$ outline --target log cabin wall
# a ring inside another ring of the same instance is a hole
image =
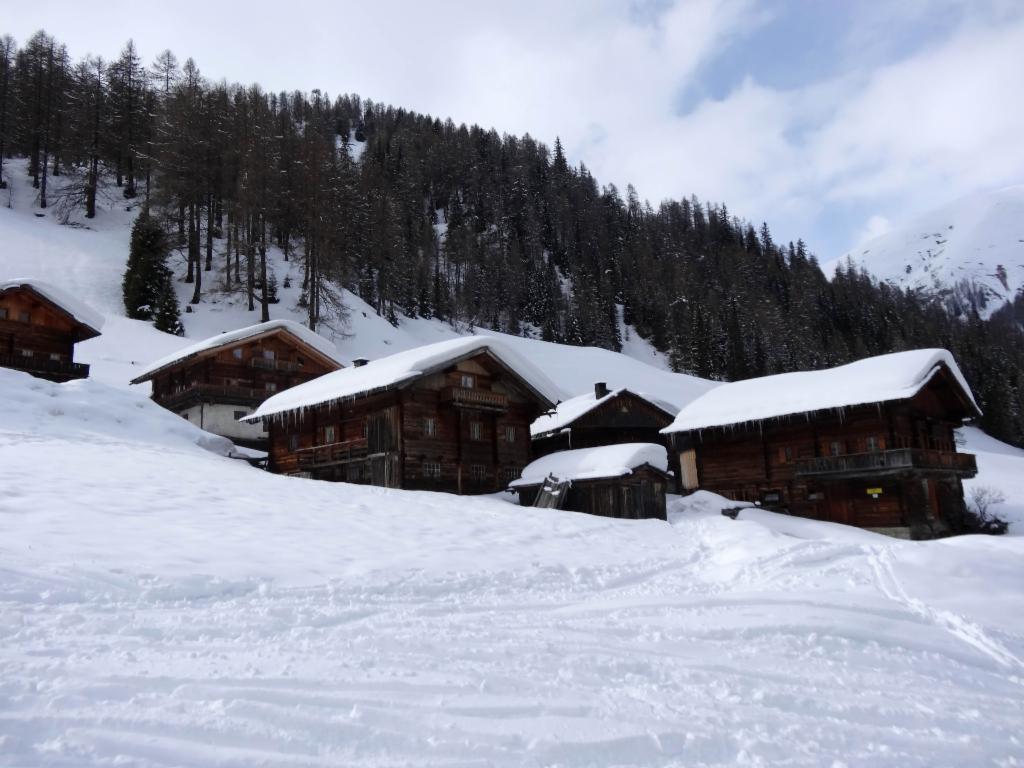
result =
[[[972,455],[956,453],[954,429],[961,425],[957,410],[952,410],[942,381],[924,388],[914,399],[768,421],[731,428],[717,428],[675,437],[674,444],[680,470],[685,466],[688,449],[695,452],[697,485],[737,501],[754,502],[802,516],[893,532],[918,538],[954,531],[963,523],[962,479],[977,473]]]
[[[660,431],[672,422],[673,417],[633,393],[625,391],[601,404],[568,425],[568,431],[561,431],[533,439],[533,454],[538,457],[562,450],[639,442],[666,445],[667,441]]]
[[[666,506],[666,494],[670,480],[668,476],[648,466],[642,466],[626,476],[573,481],[560,508],[565,510],[621,519],[667,519]],[[531,485],[518,488],[520,506],[533,506],[541,485]]]
[[[88,366],[74,363],[74,345],[84,336],[83,327],[65,312],[34,292],[23,288],[13,288],[0,294],[0,365],[25,371],[58,382],[87,377]]]
[[[488,360],[473,358],[456,363],[450,369],[421,377],[399,389],[332,405],[314,407],[297,417],[270,420],[270,466],[273,471],[290,474],[307,473],[315,478],[466,494],[495,492],[504,489],[530,460],[529,426],[542,409],[534,397]]]

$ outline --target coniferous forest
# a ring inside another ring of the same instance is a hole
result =
[[[275,282],[267,270],[266,248],[275,246],[304,266],[303,303],[311,328],[323,321],[343,322],[345,310],[337,285],[350,289],[394,323],[400,315],[431,317],[572,344],[621,348],[622,319],[669,356],[674,369],[709,378],[732,379],[839,364],[860,357],[908,348],[940,345],[954,352],[985,414],[982,424],[993,436],[1024,444],[1024,344],[1019,311],[1010,306],[984,321],[972,310],[955,316],[937,298],[900,291],[849,268],[828,280],[803,242],[775,242],[767,224],[758,227],[732,217],[725,204],[689,198],[650,205],[633,189],[603,185],[582,165],[570,165],[557,139],[551,148],[528,135],[516,138],[352,96],[320,92],[265,93],[258,85],[227,84],[166,50],[150,62],[130,41],[114,59],[73,59],[61,43],[41,31],[19,46],[9,36],[0,38],[0,187],[6,186],[5,160],[25,156],[41,207],[95,217],[97,195],[105,182],[149,211],[170,245],[186,256],[187,272],[173,277],[191,283],[193,304],[212,291],[242,291],[252,310],[266,320]],[[174,327],[174,307],[157,306],[166,327]]]

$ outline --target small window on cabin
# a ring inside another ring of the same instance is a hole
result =
[[[485,465],[481,464],[474,464],[470,466],[470,476],[473,481],[480,482],[486,479],[487,473],[487,469]]]
[[[425,417],[423,423],[423,434],[428,437],[434,437],[436,434],[436,419],[433,417]]]
[[[21,352],[22,357],[24,357],[28,358],[33,357],[33,350],[27,349],[22,349]]]
[[[875,436],[868,436],[866,439],[866,447],[868,452],[874,452],[879,450],[879,439]]]
[[[48,358],[52,361],[60,361],[62,356],[58,353],[50,353]]]
[[[516,427],[513,425],[505,425],[505,438],[506,442],[513,443],[516,441]]]
[[[831,441],[829,447],[830,455],[835,456],[841,455],[842,451],[842,447],[840,441]]]
[[[471,389],[475,387],[475,376],[468,374],[461,374],[461,388]]]
[[[265,382],[265,390],[269,392],[277,392],[277,384],[273,382]]]
[[[504,483],[508,484],[518,479],[521,475],[522,471],[522,467],[515,464],[511,464],[502,469],[502,479]]]
[[[8,310],[5,308],[0,308],[0,320],[6,320],[8,317]]]
[[[288,436],[288,450],[293,452],[298,450],[299,446],[299,439],[298,435],[293,435]]]
[[[474,421],[469,424],[470,436],[470,440],[482,440],[482,423],[478,421]]]
[[[30,313],[27,311],[20,311],[19,314],[19,322],[30,323]]]
[[[368,424],[368,420],[364,420],[362,424],[362,437],[366,440],[368,437],[368,430],[369,432]]]
[[[301,367],[302,366],[304,366],[304,359],[301,357],[297,357],[296,360],[297,365]]]
[[[233,348],[232,353],[234,359],[241,360],[243,357],[243,352],[242,348]]]
[[[439,479],[441,474],[441,466],[439,461],[424,461],[422,465],[423,478],[434,479]]]
[[[790,446],[784,446],[779,449],[779,459],[781,463],[788,463],[792,462],[793,458],[793,448]]]
[[[246,411],[242,410],[235,410],[233,413],[234,419],[237,421],[243,418],[248,415]]]
[[[275,351],[271,349],[262,349],[262,355],[263,359],[268,360],[275,360]]]
[[[335,426],[332,425],[324,427],[324,444],[333,444],[336,440],[336,431]]]

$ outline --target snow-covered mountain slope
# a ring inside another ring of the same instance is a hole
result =
[[[84,300],[108,318],[102,337],[79,345],[77,359],[92,365],[92,375],[100,381],[123,387],[153,361],[206,337],[259,322],[259,311],[250,312],[242,293],[223,291],[222,261],[215,257],[214,270],[203,273],[204,296],[191,314],[183,312],[194,288],[181,280],[186,270],[182,256],[176,256],[175,270],[187,340],[157,332],[150,325],[125,318],[121,295],[121,282],[128,254],[130,230],[139,202],[127,203],[110,190],[101,202],[99,215],[90,221],[75,215],[70,225],[60,225],[57,209],[39,211],[23,160],[8,165],[11,188],[0,193],[0,277],[32,276],[47,280]],[[343,300],[349,311],[348,324],[332,323],[317,330],[335,342],[343,359],[362,357],[374,359],[424,344],[473,333],[499,335],[546,372],[563,389],[566,398],[592,390],[595,381],[605,381],[613,387],[631,386],[680,407],[714,385],[702,379],[670,372],[666,358],[628,327],[623,325],[624,346],[621,354],[597,348],[574,347],[500,334],[483,329],[457,328],[434,319],[402,318],[395,328],[356,295],[343,290]],[[304,321],[304,312],[298,305],[303,270],[299,262],[286,260],[277,248],[268,251],[269,270],[278,281],[280,302],[271,306],[271,317]],[[218,254],[225,245],[218,241]]]
[[[514,506],[505,500],[398,491],[270,475],[197,445],[196,430],[147,404],[142,395],[88,381],[56,385],[0,370],[0,765],[273,766],[489,765],[630,766],[824,765],[923,766],[1011,765],[1024,761],[1019,729],[1024,713],[1023,537],[964,537],[955,541],[901,542],[849,528],[750,512],[733,521],[718,514],[723,500],[706,493],[671,502],[671,521],[626,521]]]
[[[851,260],[877,277],[905,288],[919,289],[949,298],[953,305],[962,308],[974,305],[984,317],[1015,297],[1024,285],[1024,184],[962,198],[925,214],[906,224],[870,240],[825,268]]]

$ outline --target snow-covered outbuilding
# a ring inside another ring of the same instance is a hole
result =
[[[664,433],[670,437],[681,491],[710,490],[736,500],[754,502],[802,516],[856,525],[906,537],[925,538],[961,530],[964,524],[963,478],[976,475],[974,456],[957,452],[954,430],[981,412],[951,353],[941,349],[921,349],[883,355],[824,370],[789,373],[729,383],[714,388],[682,409]]]
[[[261,425],[239,421],[272,395],[343,367],[333,342],[290,320],[278,319],[230,331],[190,345],[149,365],[131,383],[152,382],[152,397],[156,402],[208,431],[249,447],[266,448],[267,434]]]
[[[677,408],[653,397],[624,388],[610,390],[604,382],[597,382],[593,391],[562,401],[551,411],[540,416],[531,426],[534,454],[540,456],[558,451],[626,443],[661,443],[665,440],[659,432],[671,423],[677,412]]]
[[[282,473],[408,489],[424,489],[463,493],[485,493],[504,489],[530,460],[530,424],[562,398],[562,392],[543,373],[511,347],[492,337],[474,336],[438,342],[345,368],[269,398],[246,421],[262,423],[270,432],[270,470]]]
[[[49,283],[31,278],[15,278],[0,281],[0,366],[17,369],[56,382],[85,378],[89,373],[89,365],[74,362],[74,347],[76,343],[99,336],[105,319],[100,314],[66,292]]]
[[[663,445],[647,443],[626,443],[554,452],[535,460],[524,469],[521,476],[509,484],[509,488],[517,493],[522,506],[550,507],[610,517],[631,519],[654,518],[666,519],[666,494],[671,478],[667,471],[667,452]]]

